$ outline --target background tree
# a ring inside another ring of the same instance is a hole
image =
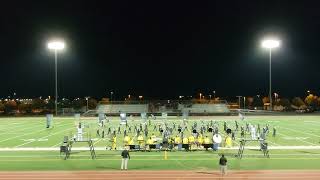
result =
[[[293,105],[298,108],[301,109],[306,108],[306,106],[303,100],[299,97],[296,97],[292,99],[292,105]]]
[[[286,110],[290,109],[291,108],[291,104],[289,100],[290,99],[285,98],[281,98],[279,102],[279,105],[283,106],[283,108],[284,106]]]
[[[34,98],[32,101],[32,109],[35,110],[43,110],[45,107],[45,103],[42,99],[38,98]]]
[[[314,109],[317,109],[318,107],[318,97],[312,94],[309,94],[305,99],[305,103],[310,107]]]
[[[5,104],[5,113],[11,113],[15,111],[16,109],[17,111],[17,103],[13,100],[8,100]]]
[[[31,113],[32,112],[32,108],[31,104],[24,103],[20,103],[18,106],[18,109],[20,113]]]
[[[254,107],[258,107],[256,108],[261,109],[264,105],[264,104],[261,98],[259,97],[261,96],[257,96],[253,97],[252,106]]]
[[[92,109],[96,109],[96,108],[98,104],[97,100],[93,98],[89,98],[88,103],[88,108],[92,110]]]
[[[68,99],[64,98],[60,101],[59,106],[61,108],[71,108],[72,106],[72,102]]]
[[[108,98],[102,98],[100,102],[98,103],[103,104],[109,104],[110,103],[110,99]]]
[[[245,103],[246,107],[244,108],[248,107],[246,108],[252,108],[253,102],[253,97],[247,97],[245,98],[246,102]]]
[[[80,110],[81,108],[86,106],[86,100],[84,99],[76,98],[78,99],[74,99],[72,102],[72,107],[76,110]]]
[[[0,103],[0,113],[5,111],[5,105],[1,100]]]

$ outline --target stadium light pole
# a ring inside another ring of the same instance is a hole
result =
[[[269,96],[270,106],[270,110],[272,110],[272,79],[272,73],[271,69],[272,61],[272,49],[278,48],[280,45],[280,41],[275,39],[266,39],[262,41],[261,45],[264,49],[265,48],[269,50]]]
[[[57,81],[58,75],[57,71],[58,51],[62,50],[66,47],[65,46],[64,42],[60,41],[50,41],[48,44],[48,49],[53,50],[54,50],[55,56],[55,114],[57,117],[58,111],[57,105],[58,101],[58,85]]]
[[[112,100],[114,92],[112,90],[110,93],[111,98],[110,96],[110,102],[112,102]]]
[[[86,111],[90,110],[89,109],[89,103],[88,102],[90,97],[85,97],[86,101]]]
[[[236,96],[238,97],[238,101],[239,109],[241,109],[241,97],[243,96]]]

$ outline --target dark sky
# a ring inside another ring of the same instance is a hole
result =
[[[216,89],[217,96],[226,96],[268,94],[268,52],[260,47],[260,39],[269,34],[279,37],[282,41],[282,47],[273,52],[273,90],[283,96],[303,95],[309,89],[318,92],[320,72],[319,49],[320,31],[320,3],[309,1],[234,1],[149,1],[118,0],[114,1],[31,1],[6,2],[2,2],[0,12],[0,27],[1,75],[0,96],[5,97],[15,92],[21,97],[54,95],[54,54],[45,48],[48,40],[53,37],[63,37],[67,44],[66,50],[58,55],[59,91],[60,97],[94,96],[98,97],[107,96],[111,90],[115,91],[115,96],[119,98],[129,94],[157,99],[162,98],[175,98],[180,95],[193,95],[200,92],[207,94]]]

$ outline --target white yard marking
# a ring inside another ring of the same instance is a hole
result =
[[[311,136],[318,137],[320,137],[319,135],[314,135],[316,134],[309,133],[302,131],[297,130],[285,127],[280,127],[281,129],[285,129],[291,131],[304,134]]]
[[[72,128],[74,127],[66,129],[65,129],[51,134],[38,139],[37,141],[44,140],[44,139],[49,140],[45,138],[47,138],[57,134],[59,134],[63,132],[68,131],[75,128]],[[15,146],[15,148],[23,146],[27,144],[29,144],[34,142],[36,141],[28,141],[28,142]]]
[[[34,129],[35,127],[39,128],[44,126],[41,125],[33,126],[21,129],[20,128],[24,126],[28,126],[31,124],[25,125],[24,123],[24,125],[12,127],[4,129],[3,130],[7,131],[5,132],[0,134],[1,135],[7,134],[13,132],[11,131],[20,132],[25,131],[30,129]]]
[[[23,141],[27,141],[27,142],[31,141],[35,141],[35,139],[20,139]]]
[[[17,138],[32,134],[39,133],[40,132],[47,131],[47,129],[43,128],[45,129],[43,129],[39,131],[33,131],[29,133],[25,134],[18,135],[13,137],[8,138],[0,141],[0,143],[3,142]],[[58,126],[56,127],[60,127],[62,126]]]
[[[94,145],[101,141],[102,139],[101,137],[98,141],[94,142],[94,144],[92,145]]]
[[[305,140],[311,138],[309,137],[291,137],[287,136],[289,137],[282,137],[282,139],[289,140]]]
[[[281,145],[269,140],[270,139],[265,140],[269,143],[270,143],[277,146],[281,146]]]
[[[299,141],[312,145],[316,146],[318,145],[307,141],[305,141],[301,139],[294,139],[298,141]],[[285,137],[290,137],[288,135],[284,134],[278,132],[278,134]]]
[[[57,146],[62,144],[62,142],[60,142],[56,144],[50,147],[51,148],[53,148],[57,147]]]

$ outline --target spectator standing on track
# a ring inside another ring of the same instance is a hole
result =
[[[127,170],[128,160],[129,158],[130,160],[130,156],[128,151],[126,147],[122,152],[121,155],[122,157],[121,170],[125,169],[126,170]]]
[[[224,154],[222,154],[222,156],[219,161],[221,175],[223,176],[227,174],[227,160],[224,156]]]

